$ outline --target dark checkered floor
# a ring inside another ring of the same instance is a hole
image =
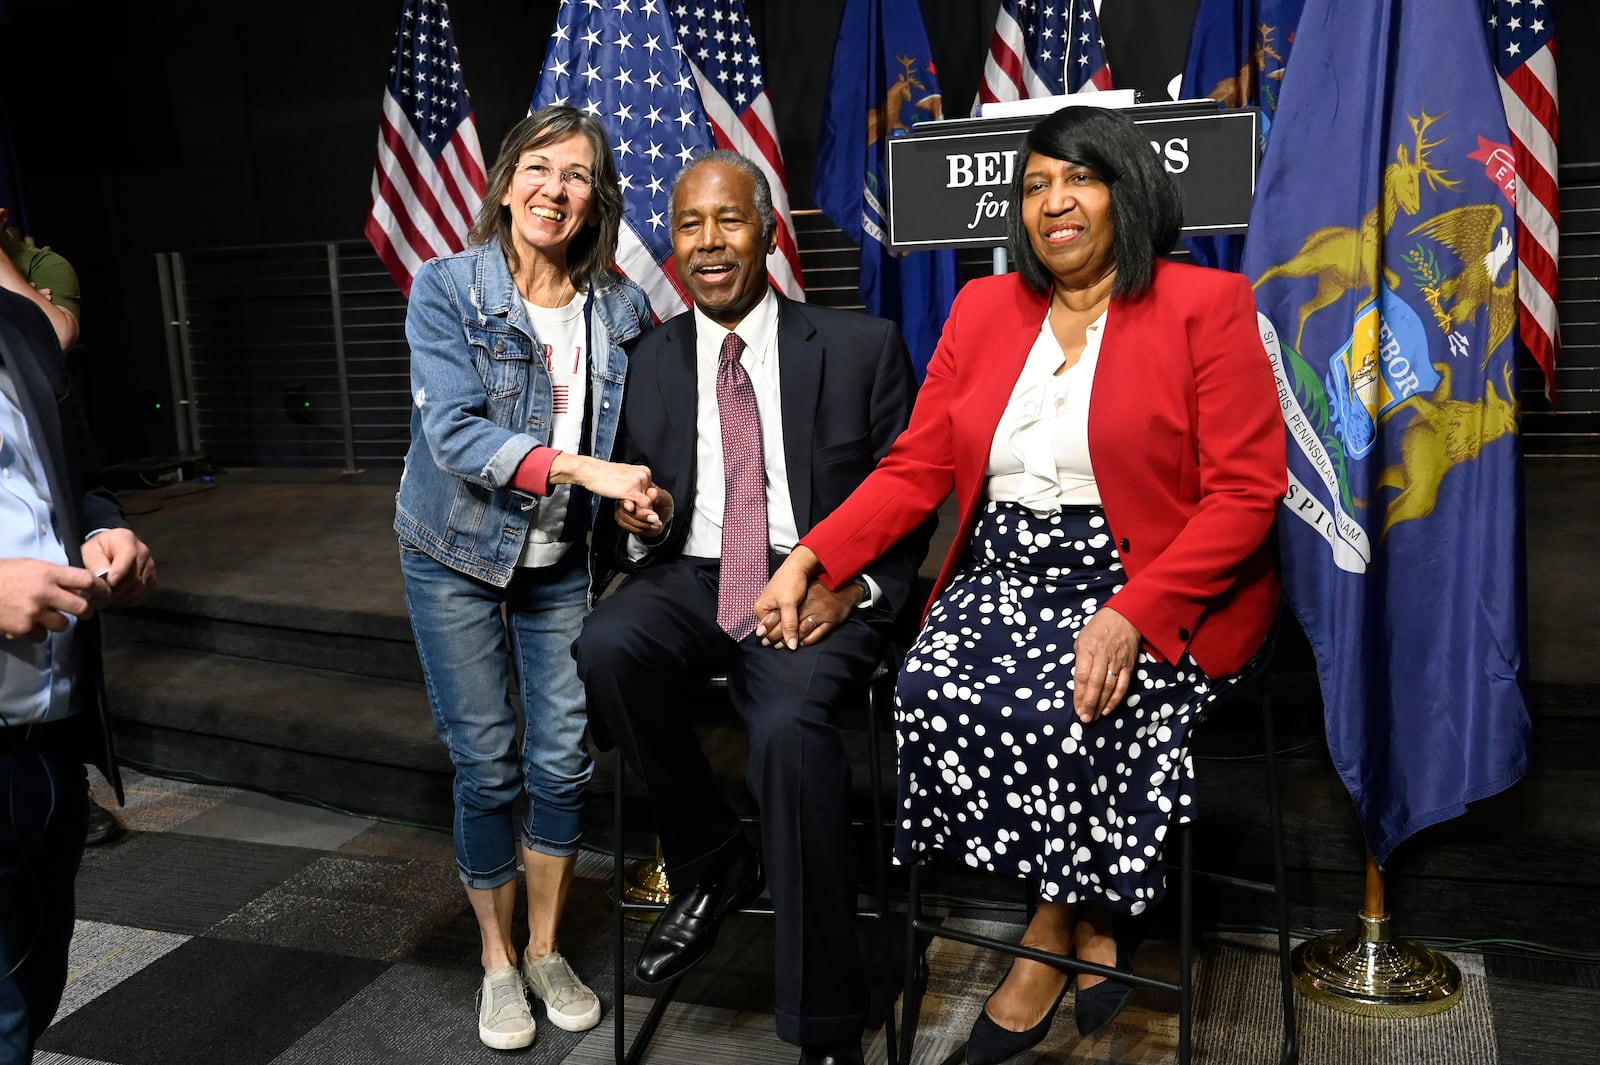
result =
[[[475,929],[456,879],[447,836],[383,824],[225,788],[176,783],[130,772],[126,838],[85,854],[70,979],[57,1023],[46,1033],[34,1065],[252,1065],[469,1062],[603,1063],[613,1060],[608,860],[586,854],[563,931],[565,953],[606,1002],[601,1027],[579,1036],[543,1024],[534,1048],[516,1055],[487,1050],[477,1043],[473,995],[477,982]],[[1461,1006],[1437,1018],[1378,1022],[1299,1004],[1304,1065],[1462,1065],[1589,1065],[1600,1037],[1600,967],[1457,954],[1466,985]],[[716,955],[687,982],[647,1060],[668,1065],[794,1062],[797,1052],[774,1038],[770,1013],[770,932],[753,918],[747,929],[724,937]],[[1250,941],[1230,941],[1207,949],[1200,978],[1196,1061],[1227,1065],[1274,1061],[1278,1027],[1271,996],[1271,957]],[[932,979],[917,1060],[941,1064],[956,1054],[976,1006],[1002,964],[941,941],[930,958]],[[1172,1060],[1175,1033],[1169,1003],[1140,997],[1107,1035],[1077,1041],[1066,1018],[1029,1061],[1159,1062]],[[649,1002],[629,995],[626,1014],[631,1029]],[[867,1033],[870,1060],[883,1061],[882,1034]]]

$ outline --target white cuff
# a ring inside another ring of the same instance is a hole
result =
[[[645,558],[664,541],[671,527],[670,519],[663,528],[660,537],[653,543],[648,543],[635,534],[629,534],[624,547],[625,553],[629,562],[639,562]]]

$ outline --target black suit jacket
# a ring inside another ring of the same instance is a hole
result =
[[[81,544],[88,533],[105,528],[126,527],[126,520],[115,495],[106,485],[87,427],[73,393],[58,342],[45,314],[25,298],[0,289],[0,360],[9,372],[47,478],[56,531],[73,566],[82,566]],[[100,633],[98,617],[77,625],[80,666],[72,688],[72,701],[83,759],[100,766],[121,799],[122,787],[113,756],[105,707]]]
[[[877,464],[909,421],[917,384],[900,331],[893,323],[865,314],[794,302],[779,295],[778,356],[785,459],[795,519],[802,536],[844,500]],[[616,457],[650,467],[655,482],[673,494],[674,515],[667,537],[637,566],[629,564],[617,542],[611,555],[627,570],[682,556],[696,492],[697,385],[695,316],[685,311],[642,339],[630,362]],[[888,608],[897,612],[906,605],[927,545],[931,526],[909,535],[868,571],[881,590]],[[619,541],[614,524],[607,534]]]

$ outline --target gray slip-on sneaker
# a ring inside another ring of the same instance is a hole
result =
[[[479,994],[479,1039],[490,1048],[504,1050],[517,1049],[529,1046],[535,1038],[535,1023],[526,996],[522,979],[516,967],[507,965],[494,970],[484,977]]]
[[[525,954],[521,966],[521,973],[530,993],[544,1003],[550,1022],[567,1031],[580,1032],[594,1027],[601,1018],[601,1004],[594,992],[580,980],[560,953],[552,952],[534,961]]]

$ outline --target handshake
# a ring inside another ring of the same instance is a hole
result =
[[[649,468],[635,466],[626,468],[642,472],[642,482],[638,491],[618,499],[614,514],[615,521],[622,530],[647,542],[657,539],[663,535],[672,517],[674,504],[672,495],[664,488],[651,482]]]
[[[821,566],[809,549],[798,546],[752,606],[757,622],[756,634],[765,646],[796,650],[816,643],[840,626],[864,596],[864,587],[853,582],[835,592],[816,579]],[[647,543],[660,539],[672,518],[675,500],[665,488],[654,483],[649,467],[604,461],[585,456],[563,453],[555,459],[550,472],[550,484],[577,483],[604,498],[615,499],[614,519],[621,530]]]
[[[617,523],[626,532],[647,540],[659,538],[672,518],[673,498],[664,488],[654,484],[648,467],[602,460],[583,455],[564,452],[556,457],[550,468],[549,485],[578,484],[599,496],[617,501],[615,513]]]

